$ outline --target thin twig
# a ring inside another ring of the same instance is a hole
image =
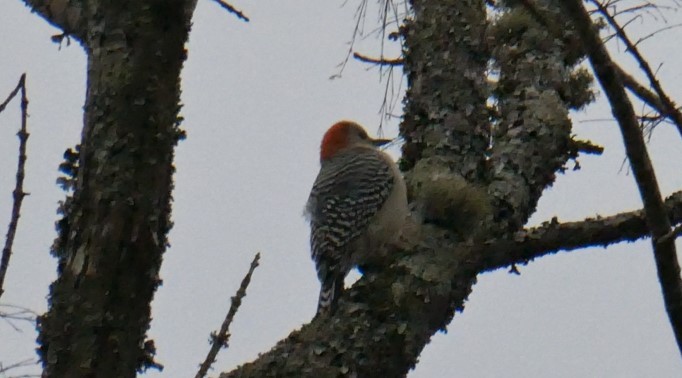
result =
[[[611,106],[612,112],[621,130],[628,159],[644,205],[646,221],[652,236],[653,251],[659,280],[663,294],[666,311],[674,333],[680,353],[682,353],[682,283],[675,245],[673,238],[663,239],[671,232],[671,223],[668,219],[654,170],[647,151],[646,145],[631,102],[625,91],[623,83],[606,48],[600,39],[593,22],[582,4],[582,0],[566,0],[561,2],[567,14],[572,20],[584,45],[595,74],[602,87]]]
[[[229,327],[242,301],[246,294],[246,289],[250,282],[252,274],[257,266],[259,265],[260,253],[257,253],[255,256],[247,273],[243,279],[237,293],[231,299],[231,305],[218,333],[214,332],[211,333],[211,347],[205,359],[200,366],[199,370],[195,376],[195,378],[203,378],[206,374],[216,359],[216,357],[221,348],[227,348],[230,335],[229,332]]]
[[[385,66],[401,66],[404,62],[403,58],[392,59],[388,59],[382,58],[378,59],[369,57],[356,52],[352,54],[354,58],[362,62],[380,65]]]
[[[670,25],[666,27],[661,28],[649,34],[639,38],[635,45],[639,45],[641,43],[665,31],[680,27],[682,26],[682,24],[678,23],[679,24]]]
[[[366,17],[368,4],[368,0],[361,0],[359,3],[354,15],[355,19],[355,24],[352,35],[351,39],[348,44],[348,49],[345,57],[343,61],[338,65],[339,70],[335,75],[330,76],[330,80],[341,78],[343,72],[351,56],[353,51],[354,45],[358,37],[361,37],[364,33],[364,25]]]
[[[233,14],[239,19],[240,19],[246,22],[249,22],[250,20],[243,12],[237,9],[233,6],[229,4],[222,0],[213,0],[217,3],[224,9]]]
[[[4,247],[0,261],[0,298],[4,292],[3,286],[5,277],[9,264],[10,257],[12,253],[12,246],[16,234],[22,201],[27,194],[23,190],[23,182],[25,174],[26,150],[26,146],[29,135],[27,131],[27,113],[28,101],[26,95],[25,80],[27,76],[23,73],[17,86],[7,99],[7,100],[0,105],[0,112],[4,109],[9,102],[14,98],[19,91],[21,92],[21,128],[17,135],[20,141],[19,148],[19,153],[16,176],[16,184],[13,193],[13,205]]]
[[[0,310],[0,319],[4,320],[8,325],[18,332],[22,332],[21,328],[14,324],[14,321],[22,321],[27,322],[34,325],[37,318],[38,314],[31,310],[23,307],[12,305],[0,304],[0,309],[4,307],[11,309],[9,312]]]
[[[13,369],[37,365],[39,361],[33,358],[29,358],[18,362],[7,365],[3,365],[0,361],[0,373],[4,378],[8,372]],[[21,374],[23,375],[12,376],[16,378],[31,377],[40,377],[36,374]]]
[[[373,58],[354,52],[353,57],[360,62],[367,63],[379,66],[381,79],[386,81],[382,103],[378,112],[382,115],[379,127],[379,132],[381,133],[384,119],[388,119],[392,114],[397,102],[397,94],[400,90],[402,85],[402,75],[400,75],[400,82],[396,91],[396,89],[393,81],[394,80],[393,69],[404,64],[404,58],[399,58],[391,59],[383,58],[383,52],[381,58]],[[387,68],[387,70],[382,69]]]
[[[22,81],[25,74],[20,78],[20,79],[19,83],[2,104],[0,104],[0,113],[4,110],[9,103],[18,93],[21,90],[22,86]]]

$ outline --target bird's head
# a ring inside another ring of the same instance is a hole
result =
[[[329,160],[339,153],[350,147],[367,146],[374,148],[390,143],[392,139],[376,139],[370,138],[362,126],[352,121],[340,121],[331,126],[326,132],[323,137],[320,150],[320,157],[321,161]]]

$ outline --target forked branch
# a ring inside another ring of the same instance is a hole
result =
[[[615,32],[617,37],[625,44],[627,50],[635,59],[646,76],[659,101],[655,102],[652,106],[657,111],[671,120],[676,126],[682,137],[682,114],[677,108],[674,103],[663,89],[648,61],[643,56],[637,47],[637,44],[631,41],[624,29],[609,11],[606,6],[599,1],[590,0],[597,8],[597,12],[605,19]],[[630,77],[623,77],[622,80],[635,94],[643,93],[643,86],[639,85],[635,85],[634,79]]]

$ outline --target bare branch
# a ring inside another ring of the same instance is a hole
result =
[[[631,41],[624,29],[618,22],[613,15],[610,14],[606,6],[595,0],[590,0],[597,7],[597,11],[601,14],[615,31],[617,36],[625,45],[627,50],[635,59],[646,76],[659,99],[662,106],[659,112],[669,117],[674,122],[681,136],[682,134],[682,114],[677,109],[674,103],[665,92],[649,64],[639,51],[635,43]]]
[[[215,1],[220,6],[224,9],[228,11],[230,13],[234,14],[237,18],[246,22],[249,22],[250,20],[243,12],[237,9],[233,6],[229,4],[222,0],[212,0]]]
[[[339,72],[331,76],[329,80],[340,78],[352,54],[354,45],[357,38],[363,35],[364,29],[364,24],[366,17],[368,4],[368,0],[360,0],[355,12],[355,23],[351,39],[348,43],[349,47],[343,61],[338,65],[339,69]]]
[[[625,241],[633,241],[649,236],[649,230],[646,223],[644,210],[638,210],[605,217],[588,218],[582,221],[561,223],[554,219],[537,227],[517,232],[512,240],[501,240],[488,242],[481,253],[485,258],[483,271],[491,271],[515,264],[523,264],[537,258],[562,251],[569,251],[594,246],[605,246]],[[673,224],[682,223],[682,190],[673,194],[666,199],[665,204],[667,215]],[[673,232],[666,237],[673,238]]]
[[[353,57],[358,60],[365,63],[369,63],[384,66],[399,66],[404,63],[404,59],[401,58],[391,59],[380,58],[380,59],[369,57],[356,52],[353,53]]]
[[[679,108],[668,109],[666,106],[657,95],[641,84],[632,76],[626,72],[619,66],[615,66],[626,88],[627,88],[642,101],[664,117],[671,119],[681,133],[682,133],[682,125],[678,123],[674,119],[682,119],[682,114]]]
[[[31,322],[35,322],[38,315],[35,311],[21,306],[6,304],[0,304],[0,308],[4,307],[5,308],[9,309],[9,311],[4,311],[0,310],[0,317],[5,318],[16,320],[26,321]]]
[[[3,285],[12,252],[12,247],[18,225],[23,198],[28,194],[23,191],[23,182],[25,174],[26,150],[26,146],[29,135],[27,131],[27,113],[28,101],[26,95],[25,83],[26,75],[22,74],[18,84],[7,99],[0,106],[0,112],[4,109],[9,102],[15,97],[18,92],[21,92],[21,126],[20,130],[17,134],[20,142],[19,147],[19,152],[16,176],[16,184],[13,193],[13,203],[11,215],[5,242],[0,260],[0,298],[4,292]]]
[[[0,304],[0,308],[4,307],[9,309],[8,311],[0,310],[0,319],[4,320],[14,331],[22,333],[22,329],[14,322],[25,322],[35,326],[35,324],[38,314],[31,310],[30,309],[19,306],[3,304]]]
[[[618,65],[613,63],[614,67],[622,77],[625,86],[639,98],[658,112],[671,120],[682,135],[682,114],[679,109],[675,107],[674,103],[666,96],[668,102],[663,101],[658,94],[652,92],[642,85]],[[551,15],[541,12],[533,0],[522,0],[521,2],[528,12],[542,25],[554,35],[561,36],[561,31],[558,26],[562,24],[556,20],[552,19]],[[611,17],[615,23],[614,17],[619,14],[653,7],[653,5],[647,3],[642,6],[638,6],[615,12]],[[627,36],[624,31],[624,26],[620,26],[614,34],[604,39],[604,43],[612,37],[620,37],[618,30],[622,31],[622,35],[627,39]],[[580,47],[579,40],[563,41],[572,46]],[[601,5],[605,9],[611,5],[611,3]],[[634,49],[639,53],[631,42],[630,43]],[[644,61],[648,68],[648,62]],[[655,77],[652,72],[652,76],[655,81]]]
[[[561,3],[568,15],[573,21],[584,45],[595,74],[608,98],[614,116],[618,122],[624,141],[627,156],[634,174],[644,206],[647,223],[653,237],[652,241],[659,279],[663,293],[665,305],[681,354],[682,352],[682,283],[674,239],[662,240],[671,230],[671,225],[667,216],[654,170],[648,155],[645,142],[632,105],[625,91],[622,80],[597,32],[593,23],[580,0],[561,1]],[[664,95],[654,76],[650,77],[658,95],[665,104]]]
[[[641,100],[663,115],[664,111],[664,105],[658,96],[636,80],[633,76],[628,73],[619,66],[617,66],[616,69],[626,87]]]
[[[246,290],[250,282],[252,274],[259,264],[260,254],[257,252],[246,275],[243,279],[237,293],[231,299],[231,306],[223,322],[219,331],[211,333],[211,347],[205,359],[200,366],[195,378],[203,378],[215,361],[217,355],[221,348],[227,348],[230,335],[229,332],[229,327],[242,301],[246,294]]]
[[[0,361],[0,373],[4,378],[10,370],[21,368],[24,367],[33,366],[38,364],[38,360],[31,358],[7,365],[3,365]],[[22,374],[20,375],[12,376],[12,378],[19,378],[38,377],[41,375],[37,374]]]
[[[636,45],[638,45],[643,42],[665,31],[680,27],[682,24],[673,24],[675,25],[670,25],[656,30],[653,32],[649,34],[639,38],[635,44]]]
[[[400,58],[390,59],[383,58],[383,52],[381,53],[382,58],[372,58],[356,52],[353,53],[353,57],[360,62],[372,64],[380,67],[380,75],[381,79],[386,81],[384,88],[384,93],[379,112],[382,116],[379,126],[379,132],[381,133],[384,119],[387,119],[393,115],[393,111],[398,102],[398,94],[402,85],[402,75],[400,75],[400,81],[396,90],[394,83],[394,76],[393,69],[403,65],[404,59]],[[387,70],[383,70],[386,66]]]
[[[0,105],[0,113],[4,110],[9,103],[19,92],[22,88],[22,81],[25,75],[24,73],[17,85],[8,96]]]
[[[368,0],[359,1],[354,15],[355,23],[353,31],[346,54],[342,62],[338,65],[339,71],[329,78],[334,79],[340,78],[351,56],[362,61],[353,51],[355,44],[358,40],[375,34],[381,40],[380,51],[380,56],[383,61],[386,38],[394,42],[402,36],[398,31],[388,32],[388,27],[392,25],[400,26],[401,22],[410,12],[409,8],[405,2],[405,9],[402,13],[398,8],[398,4],[393,0],[379,0],[379,26],[366,33],[365,29],[369,4]]]

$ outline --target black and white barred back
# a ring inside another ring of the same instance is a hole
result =
[[[382,207],[391,193],[394,183],[391,173],[391,162],[386,161],[382,153],[370,147],[359,146],[342,152],[323,163],[312,190],[306,206],[306,214],[311,224],[311,251],[321,285],[317,314],[328,313],[334,310],[338,298],[343,290],[345,277],[352,268],[351,254],[355,252],[351,250],[352,243],[366,231],[372,218]]]

